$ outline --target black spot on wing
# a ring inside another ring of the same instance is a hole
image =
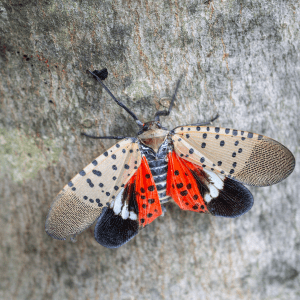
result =
[[[183,183],[180,183],[176,184],[177,188],[179,189],[183,187]]]
[[[95,174],[95,175],[100,177],[102,174],[101,172],[97,170],[93,170],[92,173]]]
[[[186,190],[182,191],[179,193],[183,196],[187,196],[188,195],[188,191]]]
[[[155,189],[154,185],[152,185],[148,187],[148,191],[154,191]]]
[[[92,179],[87,179],[87,182],[92,189],[94,186],[94,185],[91,180]]]
[[[252,195],[248,189],[240,183],[229,178],[225,178],[224,182],[224,186],[222,190],[220,190],[218,197],[213,199],[208,203],[207,207],[210,213],[215,216],[218,216],[234,218],[239,216],[245,213],[251,209],[253,205],[254,201]]]

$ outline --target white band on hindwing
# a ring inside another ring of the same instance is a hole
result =
[[[209,182],[207,182],[207,186],[209,190],[209,193],[206,193],[204,197],[204,200],[209,203],[212,199],[217,198],[219,195],[220,190],[222,190],[224,186],[224,182],[225,176],[221,175],[222,174],[217,174],[208,170],[204,169],[203,171],[207,174],[209,178]]]
[[[124,220],[128,219],[128,218],[132,220],[137,220],[137,215],[135,212],[131,211],[129,211],[129,207],[127,201],[124,202],[122,201],[124,192],[125,189],[123,187],[119,193],[118,193],[116,197],[110,204],[110,208],[113,209],[113,210],[116,215],[120,215]]]

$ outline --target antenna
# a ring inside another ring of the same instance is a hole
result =
[[[155,115],[155,121],[159,121],[159,116],[168,116],[170,113],[172,109],[174,102],[179,86],[182,76],[181,76],[179,80],[178,79],[174,94],[170,103],[170,105],[168,111],[164,110],[165,111],[157,111]]]
[[[143,124],[132,111],[128,108],[120,101],[115,98],[115,97],[106,86],[97,75],[93,72],[89,70],[86,70],[90,73],[96,78],[98,82],[100,82],[103,87],[113,99],[116,103],[127,111],[135,120],[137,124],[141,127],[143,126]]]

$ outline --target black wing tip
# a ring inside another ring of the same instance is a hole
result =
[[[244,214],[250,210],[254,204],[254,200],[252,195],[250,191],[243,185],[237,181],[226,178],[224,181],[224,188],[220,192],[219,196],[213,199],[208,203],[207,207],[209,211],[212,215],[230,218],[235,218],[240,216]]]
[[[138,234],[139,228],[138,224],[138,220],[135,221],[130,219],[129,218],[125,220],[120,216],[115,214],[113,209],[107,208],[103,209],[101,216],[98,219],[94,232],[94,236],[97,242],[101,245],[107,248],[113,249],[118,248],[123,245],[130,241],[134,236]]]

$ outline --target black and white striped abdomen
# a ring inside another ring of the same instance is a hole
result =
[[[153,157],[149,157],[149,158],[145,155],[147,159],[153,178],[155,182],[160,202],[163,203],[170,201],[170,197],[166,195],[166,183],[168,167],[168,162],[164,159],[166,158],[157,159],[153,159]]]
[[[170,197],[166,195],[167,181],[168,166],[168,162],[164,158],[158,159],[153,159],[153,157],[149,157],[149,159],[148,159],[146,154],[146,157],[148,161],[149,167],[153,177],[156,187],[158,194],[158,196],[160,203],[164,203],[169,201]]]
[[[161,204],[168,202],[172,198],[166,195],[166,184],[168,168],[167,155],[169,147],[169,140],[165,138],[165,140],[158,149],[157,153],[151,148],[147,146],[142,143],[139,144],[140,150],[143,155],[145,155],[157,189],[159,199]]]

